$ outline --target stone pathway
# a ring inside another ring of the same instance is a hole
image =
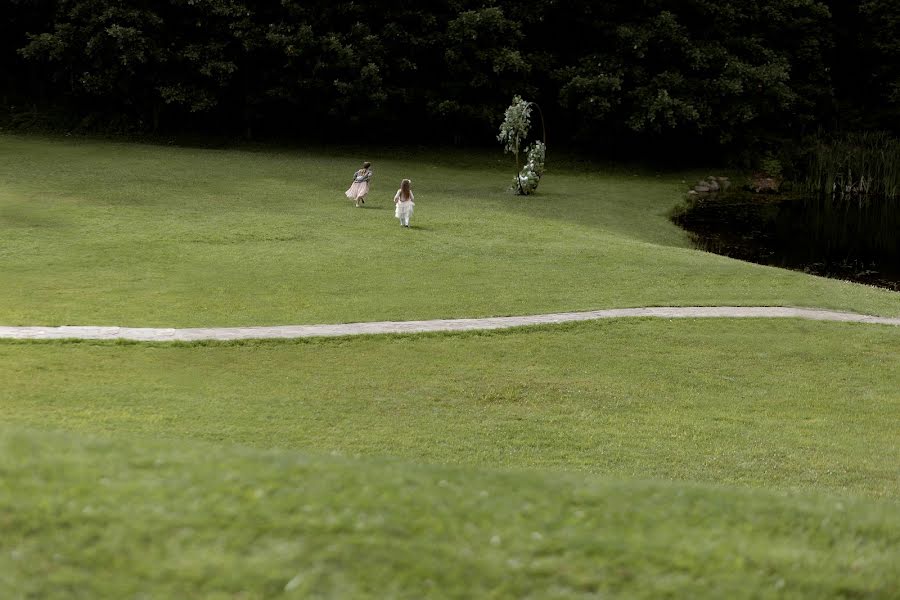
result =
[[[900,326],[900,318],[876,317],[847,312],[785,307],[656,307],[611,309],[581,312],[558,313],[524,316],[391,322],[373,322],[336,324],[211,328],[137,328],[106,326],[69,326],[51,327],[29,326],[0,326],[0,338],[41,340],[46,339],[130,340],[155,342],[182,341],[261,339],[280,339],[378,334],[484,330],[601,319],[638,317],[671,318],[794,318],[823,321],[853,322]]]

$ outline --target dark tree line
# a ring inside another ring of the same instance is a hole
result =
[[[437,0],[427,3],[398,0],[359,2],[212,0],[2,0],[5,13],[0,21],[0,92],[6,121],[17,127],[50,126],[99,131],[159,132],[190,131],[235,135],[316,135],[326,132],[362,139],[394,135],[401,140],[490,142],[510,98],[517,93],[540,104],[557,138],[603,147],[644,148],[673,146],[747,148],[777,144],[821,127],[897,129],[900,113],[900,3],[895,0],[518,0]]]

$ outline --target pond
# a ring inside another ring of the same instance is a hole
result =
[[[857,200],[842,204],[830,199],[820,199],[736,192],[692,195],[673,217],[673,221],[689,232],[697,248],[747,261],[786,268],[823,276],[854,281],[900,291],[900,206],[886,202],[861,203]]]

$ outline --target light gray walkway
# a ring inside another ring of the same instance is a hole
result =
[[[93,340],[180,341],[259,339],[275,339],[341,336],[372,334],[501,329],[521,326],[628,317],[681,318],[794,318],[825,321],[856,322],[900,326],[900,318],[875,317],[853,313],[789,307],[720,307],[656,307],[613,309],[523,316],[395,322],[373,322],[338,324],[213,328],[138,328],[99,326],[68,326],[54,327],[24,326],[20,327],[0,326],[0,338],[13,339],[89,339]]]

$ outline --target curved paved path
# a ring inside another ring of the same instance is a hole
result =
[[[685,318],[795,318],[824,321],[856,322],[900,326],[900,318],[877,317],[845,312],[789,307],[719,307],[655,307],[614,309],[521,316],[393,322],[373,322],[338,324],[210,328],[138,328],[99,326],[71,326],[51,327],[29,326],[0,326],[0,338],[13,339],[76,339],[109,340],[121,339],[152,342],[181,341],[302,338],[394,333],[405,333],[499,329],[523,326],[626,317]]]

